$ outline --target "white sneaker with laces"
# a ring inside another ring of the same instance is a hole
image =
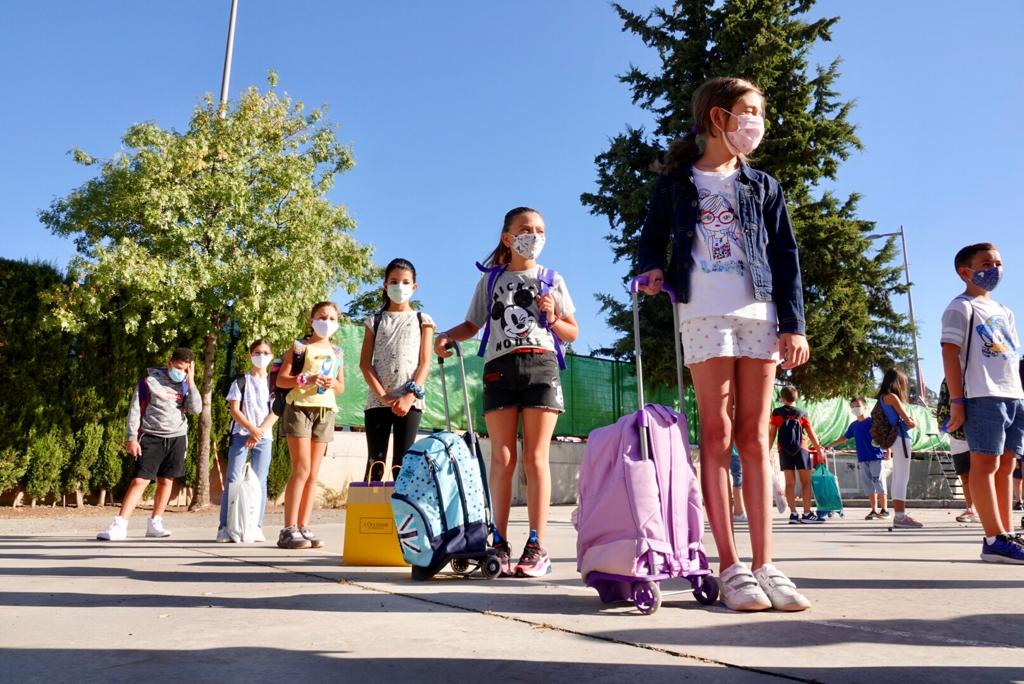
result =
[[[218,529],[216,540],[217,543],[230,543],[232,540],[229,532],[226,527],[222,527]]]
[[[165,528],[163,525],[161,516],[148,518],[146,537],[162,538],[171,536],[171,532]]]
[[[125,540],[127,536],[128,521],[120,516],[116,516],[110,525],[107,530],[101,532],[96,535],[97,540],[110,541],[118,541]]]
[[[801,611],[809,608],[811,604],[803,595],[798,592],[794,583],[783,573],[771,564],[765,564],[752,573],[769,599],[773,608],[777,610],[790,612]]]
[[[720,574],[719,581],[721,592],[720,597],[722,602],[730,609],[736,611],[755,611],[767,609],[772,606],[772,602],[765,593],[758,581],[744,563],[736,562]]]

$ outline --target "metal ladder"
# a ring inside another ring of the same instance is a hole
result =
[[[933,447],[930,453],[931,459],[938,464],[939,472],[936,474],[942,478],[952,499],[963,500],[964,496],[961,479],[956,473],[951,453],[947,451],[939,451],[937,448]],[[928,436],[937,437],[937,434],[931,433]],[[929,473],[932,469],[929,465]]]

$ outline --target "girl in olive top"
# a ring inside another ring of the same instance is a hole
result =
[[[309,320],[312,333],[303,341],[297,341],[285,355],[277,379],[277,386],[291,389],[287,396],[282,422],[282,432],[287,439],[291,460],[291,474],[285,492],[285,518],[278,542],[279,547],[288,549],[319,548],[323,543],[308,527],[316,495],[316,486],[319,467],[329,442],[333,440],[337,396],[344,391],[342,350],[329,341],[338,328],[339,308],[332,302],[318,302],[312,309]],[[299,374],[293,374],[293,365],[296,355],[302,355],[303,361]]]

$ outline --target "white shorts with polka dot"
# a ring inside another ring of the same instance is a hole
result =
[[[778,361],[780,357],[778,347],[778,335],[776,322],[743,318],[735,316],[715,316],[694,318],[683,321],[680,326],[681,337],[686,367],[716,358],[748,358]]]

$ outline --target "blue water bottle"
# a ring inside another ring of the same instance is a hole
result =
[[[324,360],[321,366],[320,373],[321,376],[330,377],[332,374],[334,364],[334,360],[332,356],[327,356]],[[326,392],[326,388],[318,385],[316,390],[318,394],[322,394]]]

